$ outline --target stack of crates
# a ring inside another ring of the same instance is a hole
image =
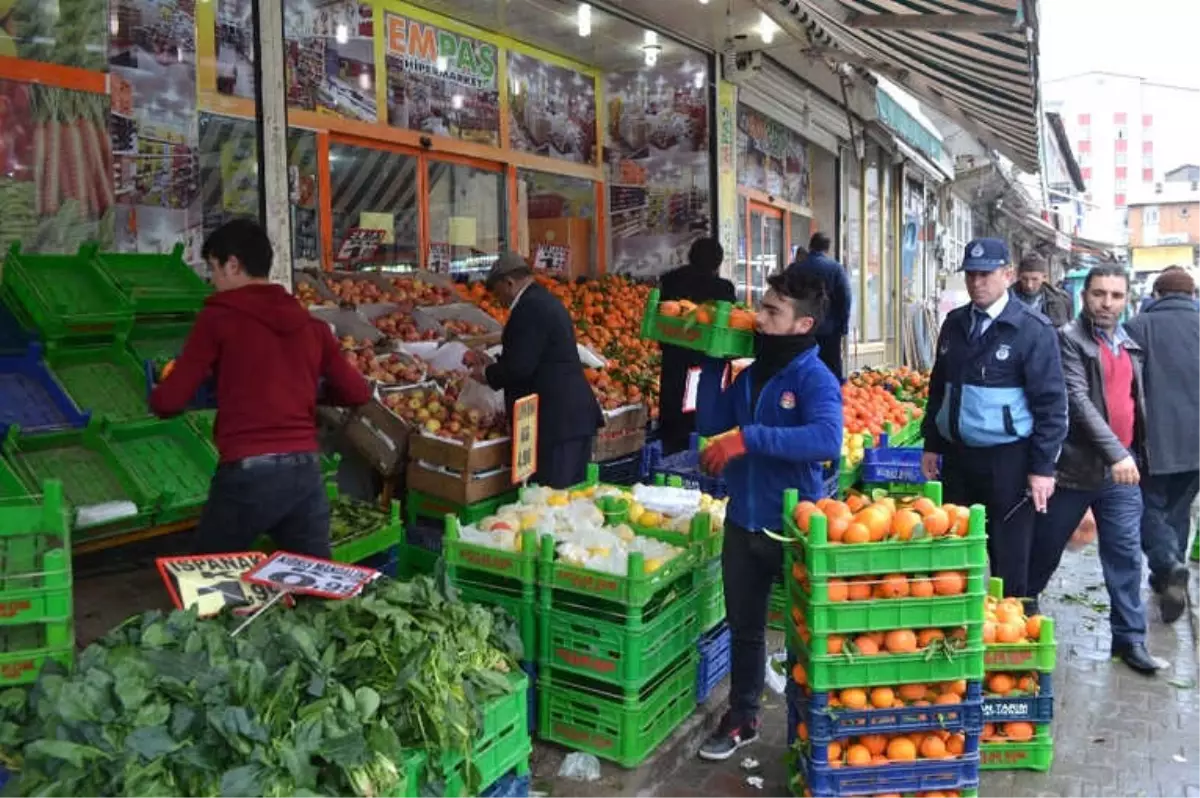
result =
[[[980,749],[980,767],[984,770],[1023,770],[1048,771],[1053,761],[1054,749],[1051,727],[1053,715],[1053,677],[1057,652],[1054,621],[1044,616],[1025,617],[1019,599],[1003,599],[1002,581],[994,578],[990,582],[985,625],[984,729]]]
[[[44,484],[42,495],[34,497],[0,498],[0,569],[0,688],[34,682],[45,663],[52,661],[69,668],[73,662],[75,642],[74,636],[70,539],[61,483],[52,479]],[[13,480],[0,461],[0,493],[9,494]]]
[[[830,540],[830,523],[843,527],[850,510],[838,502],[819,508],[799,502],[795,490],[785,496],[784,533],[795,542],[786,548],[789,742],[790,783],[796,794],[824,796],[935,792],[942,795],[974,794],[978,787],[983,708],[986,537],[984,508],[977,506],[948,529],[938,510],[941,503],[941,483],[929,483],[909,515],[902,499],[894,516],[863,508],[857,518],[873,539],[849,544]]]
[[[863,492],[869,493],[874,490],[885,490],[891,495],[920,495],[925,479],[921,467],[923,450],[913,445],[915,440],[908,443],[901,443],[885,434],[881,436],[879,446],[865,450],[861,471]]]
[[[400,568],[402,575],[408,578],[419,575],[432,575],[444,548],[443,533],[444,519],[451,514],[464,524],[472,524],[494,513],[499,507],[516,502],[517,492],[513,491],[466,505],[460,505],[410,488],[406,493],[405,508],[406,534],[400,550]]]

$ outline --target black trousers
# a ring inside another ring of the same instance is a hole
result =
[[[1005,596],[1027,597],[1030,558],[1032,553],[1035,522],[1035,511],[1028,495],[1029,449],[1026,440],[1015,443],[986,448],[957,447],[944,453],[941,472],[944,502],[967,506],[978,503],[985,505],[987,514],[988,552],[992,576],[1003,578]]]
[[[330,528],[330,511],[317,454],[265,455],[219,466],[210,484],[208,500],[202,513],[197,532],[196,554],[205,554],[245,551],[251,549],[259,537],[266,533],[281,550],[327,559],[331,557]]]
[[[594,437],[590,435],[544,444],[539,441],[537,471],[533,479],[538,485],[558,489],[568,488],[584,481],[587,474],[587,467],[591,459]]]
[[[722,568],[727,621],[731,635],[730,712],[735,723],[748,723],[757,719],[765,682],[766,652],[766,631],[771,587],[782,578],[783,562],[783,546],[760,532],[752,532],[727,521],[722,554]]]
[[[842,358],[842,346],[843,336],[838,335],[830,336],[817,336],[820,358],[834,375],[841,384],[845,382],[844,370]]]

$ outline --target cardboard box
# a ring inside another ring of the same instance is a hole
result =
[[[454,472],[422,462],[414,456],[410,445],[410,460],[407,472],[407,489],[418,491],[460,505],[470,504],[490,498],[512,490],[512,472],[508,466],[480,472],[461,471]],[[424,436],[412,436],[410,444],[420,441]]]
[[[605,412],[606,426],[599,429],[594,440],[592,458],[593,462],[604,462],[633,454],[640,451],[645,445],[648,411],[645,405],[637,404]]]
[[[474,474],[498,468],[510,468],[512,460],[512,440],[508,438],[477,442],[474,446],[469,447],[455,440],[423,434],[412,435],[410,442],[410,459],[414,461],[420,460],[458,472]]]

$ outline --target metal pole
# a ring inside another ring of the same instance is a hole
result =
[[[255,87],[257,151],[259,159],[258,182],[259,218],[266,229],[274,248],[274,259],[270,275],[271,281],[292,289],[292,242],[288,172],[287,119],[283,0],[252,0],[255,45],[254,70]]]

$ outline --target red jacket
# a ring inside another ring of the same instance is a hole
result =
[[[155,414],[166,418],[183,412],[205,380],[215,376],[218,409],[215,436],[222,463],[259,455],[317,451],[316,410],[319,379],[325,378],[328,404],[357,407],[371,401],[371,386],[345,359],[328,324],[310,315],[283,287],[272,284],[254,284],[213,294],[205,302],[172,372],[152,392],[148,403]]]

